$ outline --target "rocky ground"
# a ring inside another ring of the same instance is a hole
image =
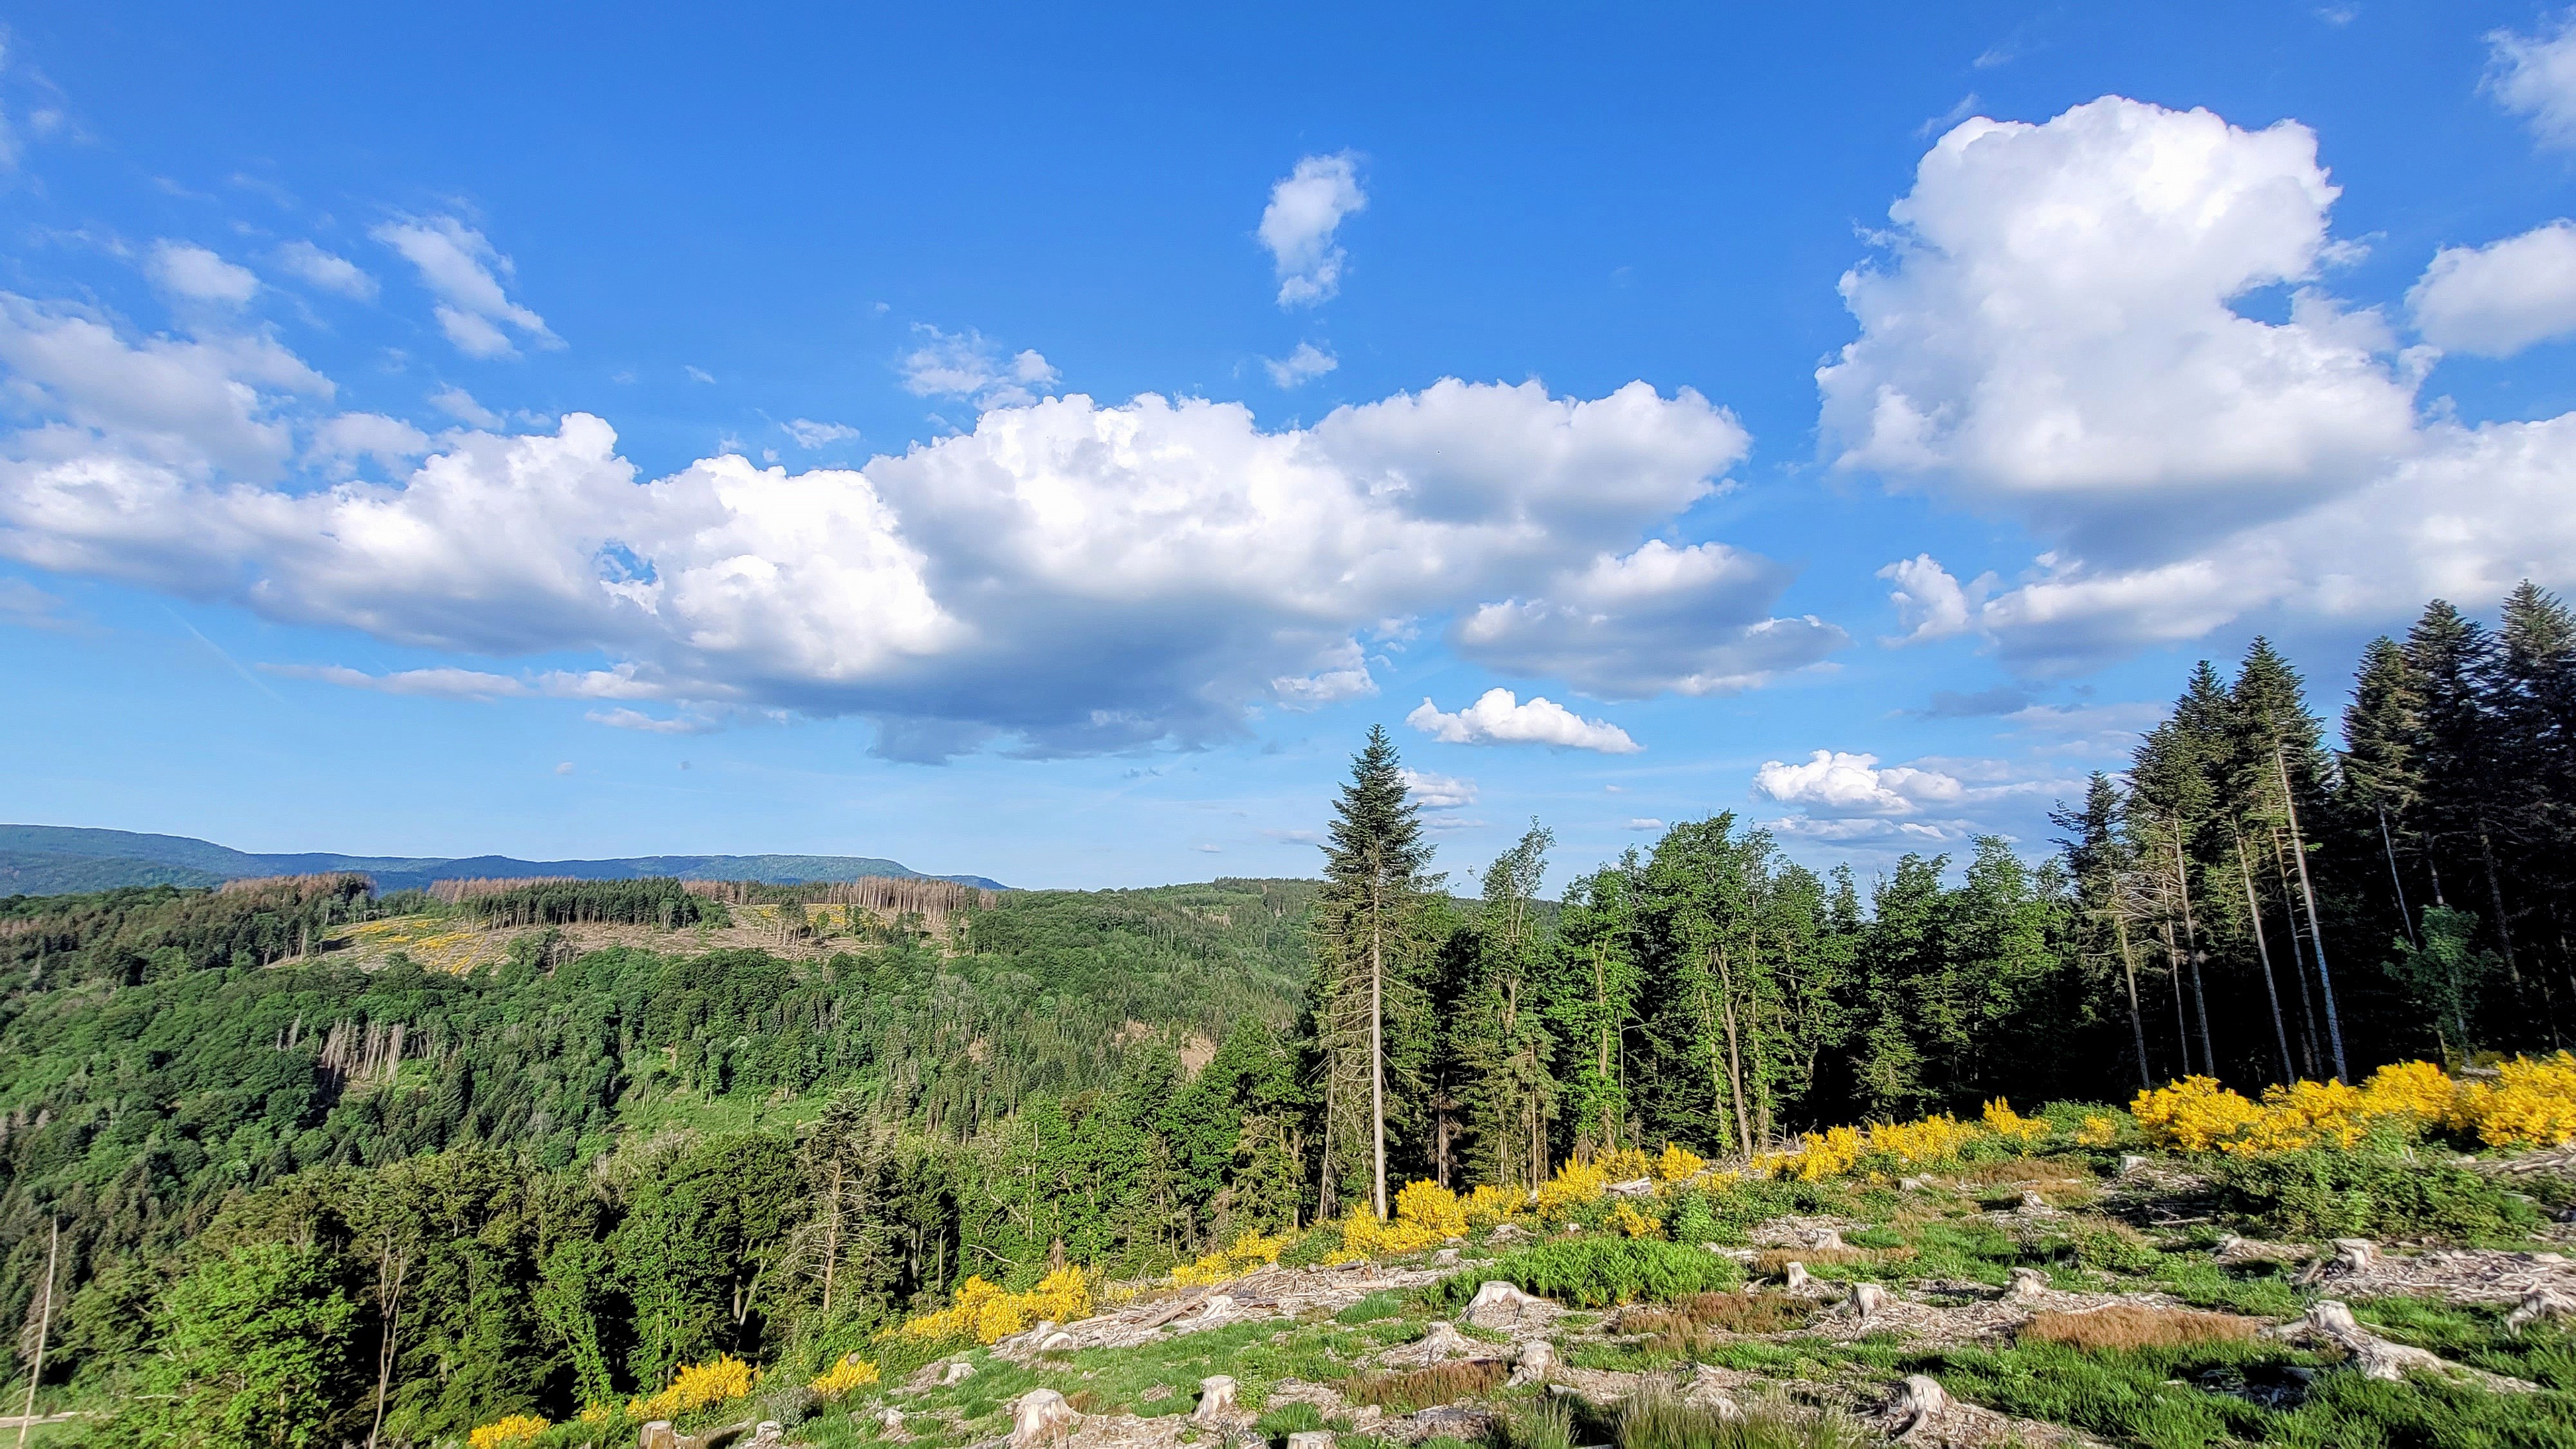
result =
[[[2095,1172],[2073,1158],[2033,1159],[1848,1195],[1852,1212],[1784,1214],[1729,1228],[1730,1241],[1689,1246],[1741,1265],[1740,1287],[1590,1310],[1488,1280],[1471,1298],[1439,1287],[1454,1275],[1508,1272],[1522,1243],[1464,1240],[1398,1260],[1333,1267],[1265,1267],[1208,1288],[1129,1287],[1106,1312],[938,1359],[872,1399],[784,1431],[816,1442],[1083,1449],[1260,1443],[1294,1449],[1489,1443],[1519,1449],[1613,1442],[1635,1449],[1725,1444],[2041,1445],[2343,1442],[2576,1444],[2576,1269],[2568,1224],[2513,1247],[2261,1240],[2197,1210],[2197,1184],[2176,1166],[2129,1159]]]

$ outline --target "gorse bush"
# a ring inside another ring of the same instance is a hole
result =
[[[1742,1271],[1732,1260],[1703,1249],[1654,1239],[1587,1235],[1543,1242],[1453,1276],[1423,1291],[1434,1308],[1463,1305],[1485,1281],[1507,1281],[1530,1293],[1582,1307],[1596,1308],[1643,1300],[1665,1301],[1700,1293],[1734,1288],[1742,1282]]]
[[[2431,1062],[2411,1061],[2380,1068],[2358,1088],[2341,1082],[2304,1081],[2267,1087],[2259,1104],[2203,1075],[2139,1093],[2130,1110],[2150,1144],[2182,1152],[2257,1155],[2325,1146],[2352,1150],[2377,1133],[2403,1140],[2429,1132],[2447,1132],[2467,1147],[2547,1147],[2576,1141],[2576,1055],[2562,1051],[2543,1058],[2517,1058],[2499,1065],[2497,1082],[2456,1082]]]
[[[2474,1171],[2391,1152],[2355,1152],[2321,1148],[2226,1160],[2214,1177],[2221,1207],[2272,1236],[2315,1239],[2343,1236],[2435,1238],[2452,1241],[2520,1237],[2538,1227],[2539,1217],[2531,1205]]]

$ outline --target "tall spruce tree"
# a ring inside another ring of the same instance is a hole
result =
[[[1383,726],[1373,726],[1336,801],[1325,852],[1325,883],[1317,913],[1323,958],[1330,970],[1327,989],[1334,1040],[1328,1053],[1329,1092],[1365,1091],[1365,1117],[1343,1106],[1342,1117],[1366,1121],[1372,1206],[1381,1220],[1387,1216],[1388,1028],[1390,996],[1400,990],[1417,951],[1414,930],[1427,891],[1437,888],[1440,879],[1423,873],[1434,851],[1423,839],[1418,805],[1409,797],[1397,750]]]

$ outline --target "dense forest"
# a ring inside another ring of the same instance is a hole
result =
[[[1535,1184],[1567,1159],[1676,1141],[1714,1156],[1748,1155],[1800,1127],[2040,1099],[2123,1100],[2143,1083],[2198,1072],[2246,1089],[2297,1075],[2357,1077],[2383,1061],[2555,1046],[2576,994],[2566,934],[2576,814],[2576,623],[2557,599],[2525,587],[2492,631],[2437,602],[2406,637],[2370,648],[2333,749],[2299,674],[2259,640],[2231,674],[2203,664],[2126,769],[2061,807],[2054,853],[1983,839],[1962,857],[1908,856],[1880,876],[1805,869],[1731,815],[1694,822],[1550,892],[1543,825],[1469,881],[1440,875],[1382,731],[1354,758],[1317,882],[1233,880],[1148,891],[962,893],[938,919],[888,911],[804,957],[690,948],[727,902],[675,882],[540,883],[432,898],[344,876],[0,901],[0,1308],[22,1323],[18,1391],[46,1316],[45,1401],[125,1407],[91,1431],[111,1439],[221,1443],[428,1442],[520,1409],[561,1420],[719,1353],[819,1364],[970,1274],[1020,1284],[1066,1261],[1126,1272],[1161,1268],[1235,1234],[1378,1205],[1402,1182]],[[506,960],[462,974],[335,963],[332,943],[372,921],[423,914],[511,936]],[[255,1432],[206,1428],[256,1380],[282,1407]],[[646,943],[576,951],[565,925],[631,925]]]

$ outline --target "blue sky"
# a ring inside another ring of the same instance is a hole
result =
[[[1734,809],[1813,863],[1961,849],[1980,831],[2045,849],[2047,805],[2118,759],[2195,659],[2279,639],[2334,711],[2358,648],[2438,594],[2483,611],[2519,578],[2575,583],[2576,29],[2545,7],[2345,5],[1629,7],[1302,7],[1274,12],[737,8],[718,17],[576,7],[0,7],[0,427],[1,819],[193,834],[247,849],[561,857],[673,852],[863,852],[1035,886],[1310,872],[1328,791],[1370,722],[1396,731],[1453,870],[1473,873],[1536,815],[1558,831],[1557,881],[1689,816]]]

